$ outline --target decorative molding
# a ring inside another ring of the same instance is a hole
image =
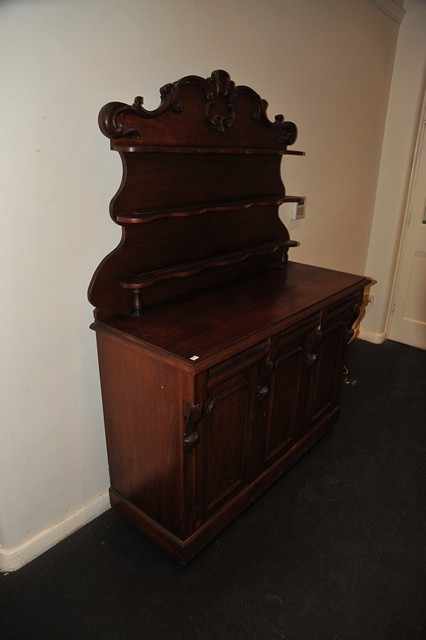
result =
[[[198,100],[204,109],[205,126],[222,134],[236,123],[239,98],[248,97],[253,103],[251,115],[253,122],[258,122],[273,132],[276,143],[284,147],[293,144],[297,137],[297,126],[292,122],[286,121],[280,113],[271,122],[266,114],[268,103],[249,87],[242,85],[237,87],[225,70],[214,70],[208,79],[193,75],[185,77],[173,83],[167,84],[160,89],[161,102],[159,107],[151,111],[144,108],[142,96],[136,96],[132,105],[114,101],[107,104],[101,109],[98,119],[100,129],[104,135],[111,139],[126,138],[144,140],[149,120],[159,117],[169,111],[179,114],[185,114],[185,99]],[[191,94],[182,95],[188,86],[193,90]]]
[[[379,10],[386,15],[399,24],[401,23],[404,17],[406,10],[394,0],[372,0]]]
[[[79,529],[110,508],[109,494],[106,492],[99,495],[82,507],[56,524],[41,531],[21,544],[14,547],[0,547],[0,573],[6,573],[15,571],[22,567]]]
[[[373,332],[366,330],[361,327],[358,336],[359,339],[375,344],[382,344],[387,338],[387,334],[384,332]]]
[[[222,70],[217,70],[212,73],[210,78],[206,79],[206,98],[207,102],[205,111],[208,124],[214,128],[218,132],[223,133],[234,124],[236,115],[235,110],[235,103],[236,97],[235,84],[230,78],[229,74]],[[222,114],[215,111],[220,98],[224,98],[226,114]]]

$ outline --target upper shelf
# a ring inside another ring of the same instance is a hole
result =
[[[214,146],[178,146],[156,145],[147,145],[139,142],[129,140],[121,141],[115,141],[111,140],[111,149],[121,152],[140,153],[167,153],[190,154],[216,154],[239,155],[277,154],[280,155],[305,156],[305,152],[298,150],[292,150],[285,148],[250,147]]]
[[[278,206],[285,203],[294,202],[299,202],[304,199],[299,196],[289,196],[275,197],[261,196],[256,198],[236,200],[235,201],[202,203],[186,205],[180,205],[170,208],[166,208],[154,210],[135,211],[128,215],[118,216],[116,218],[117,223],[125,225],[130,224],[144,224],[168,218],[183,218],[195,216],[213,212],[225,212],[258,207]]]

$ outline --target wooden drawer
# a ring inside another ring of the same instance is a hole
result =
[[[269,351],[271,343],[269,339],[261,342],[253,347],[238,354],[210,368],[208,372],[208,386],[210,387],[227,378],[231,377],[260,359],[266,356]]]
[[[351,325],[351,320],[354,322],[360,311],[363,298],[363,290],[356,293],[341,301],[326,308],[322,315],[322,326],[325,328],[337,322],[345,322],[345,321]]]

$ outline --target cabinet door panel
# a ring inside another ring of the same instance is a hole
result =
[[[300,345],[291,349],[276,360],[272,380],[270,413],[267,427],[265,455],[265,462],[269,462],[283,454],[285,450],[291,446],[294,441],[300,416],[301,396],[301,388],[304,366],[304,352]]]
[[[337,405],[339,391],[342,379],[344,340],[346,333],[345,326],[339,325],[325,333],[320,346],[319,351],[318,361],[314,368],[314,379],[312,399],[312,419],[317,419],[323,414]]]
[[[316,422],[324,415],[338,408],[339,397],[342,381],[344,352],[350,333],[350,328],[357,316],[361,293],[357,293],[356,295],[326,310],[324,314],[324,325],[321,329],[321,334],[316,361],[311,370],[309,400],[307,412],[306,425],[307,430],[314,427]]]
[[[199,477],[202,477],[203,511],[205,518],[219,508],[224,502],[241,489],[245,481],[245,468],[249,422],[250,390],[250,371],[245,371],[210,389],[207,405],[213,407],[203,422],[200,435],[201,455],[201,467]]]

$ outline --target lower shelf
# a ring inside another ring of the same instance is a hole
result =
[[[259,476],[201,526],[189,537],[185,539],[180,539],[146,514],[138,507],[118,493],[114,488],[110,488],[111,505],[118,513],[134,524],[140,529],[152,540],[172,556],[182,562],[188,562],[223,529],[229,524],[245,509],[249,506],[329,430],[338,417],[340,408],[336,407],[319,421],[315,428],[298,441],[287,453]]]

